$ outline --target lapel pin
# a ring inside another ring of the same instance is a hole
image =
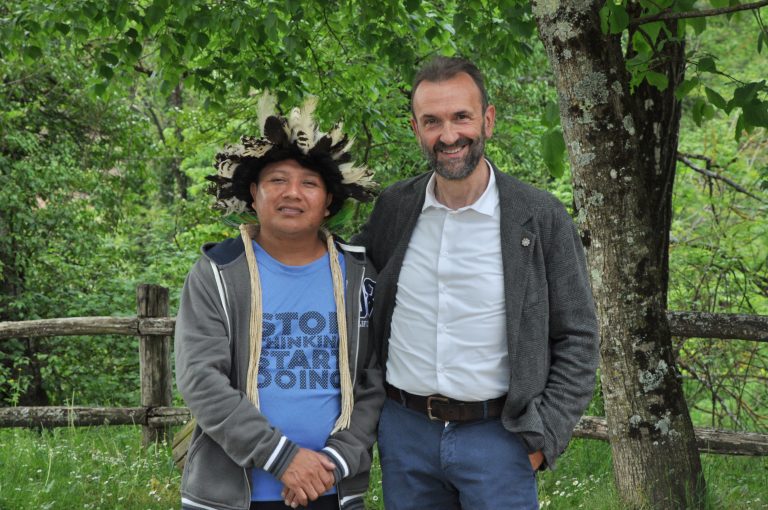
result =
[[[530,239],[526,237],[524,237],[521,242],[522,246],[524,247],[528,247],[531,243]]]

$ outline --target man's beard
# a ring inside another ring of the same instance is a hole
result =
[[[427,159],[430,167],[434,171],[440,176],[448,180],[460,180],[470,176],[477,166],[484,153],[484,147],[485,137],[482,131],[479,136],[475,140],[465,137],[461,137],[453,144],[447,145],[439,141],[431,148],[421,144],[422,151]],[[438,156],[441,151],[447,149],[463,147],[464,145],[468,145],[468,153],[464,158],[453,161],[439,161]]]

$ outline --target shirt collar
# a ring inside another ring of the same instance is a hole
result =
[[[496,181],[492,165],[487,159],[484,159],[489,170],[490,174],[489,180],[486,188],[481,196],[473,203],[455,210],[459,212],[471,209],[481,214],[489,216],[493,216],[498,202],[498,195],[496,185]],[[422,212],[431,207],[452,211],[452,210],[437,200],[434,192],[436,179],[434,171],[427,184],[424,203],[422,208]]]

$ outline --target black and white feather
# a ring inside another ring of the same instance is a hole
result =
[[[327,134],[319,130],[314,117],[318,102],[316,97],[308,97],[301,107],[293,108],[286,117],[277,112],[277,103],[274,96],[267,92],[259,99],[257,117],[262,136],[242,136],[239,144],[225,146],[216,156],[214,164],[217,173],[206,178],[213,183],[210,192],[217,198],[216,207],[227,214],[247,212],[251,207],[249,190],[251,182],[257,182],[258,173],[267,163],[294,158],[301,164],[321,174],[336,202],[332,207],[332,214],[338,211],[346,198],[362,201],[370,201],[377,186],[372,177],[372,172],[364,165],[357,166],[352,162],[351,149],[354,141],[343,133],[341,122],[336,123]]]

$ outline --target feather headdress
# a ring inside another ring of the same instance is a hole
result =
[[[329,210],[331,216],[337,213],[348,198],[364,202],[372,199],[376,184],[368,167],[353,164],[350,151],[353,142],[342,130],[342,123],[337,123],[327,134],[319,130],[314,119],[317,102],[315,97],[308,98],[301,107],[293,108],[287,116],[279,115],[276,110],[277,106],[274,96],[267,92],[260,98],[258,106],[258,120],[262,136],[241,136],[241,143],[224,147],[216,156],[214,163],[216,174],[205,177],[214,183],[209,191],[217,197],[216,207],[229,215],[251,211],[250,183],[258,181],[259,172],[270,163],[291,159],[321,175],[328,191],[333,197]]]

